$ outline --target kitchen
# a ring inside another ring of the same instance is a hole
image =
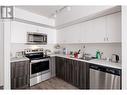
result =
[[[14,6],[14,18],[11,22],[10,28],[11,34],[11,50],[10,56],[11,58],[10,71],[11,69],[10,78],[11,89],[121,89],[122,85],[122,81],[121,74],[122,66],[121,32],[121,6]],[[84,9],[84,12],[80,11]]]

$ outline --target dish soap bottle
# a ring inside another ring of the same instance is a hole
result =
[[[96,59],[101,59],[101,55],[99,50],[97,50],[96,53]]]

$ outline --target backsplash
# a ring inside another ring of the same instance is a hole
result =
[[[121,61],[121,55],[122,57],[121,51],[122,53],[121,43],[101,43],[95,44],[97,43],[92,43],[90,44],[60,44],[61,47],[63,48],[63,47],[67,48],[68,51],[78,51],[79,49],[83,49],[83,46],[85,46],[84,52],[87,53],[92,54],[90,55],[95,56],[97,50],[101,51],[102,53],[103,51],[103,57],[111,57],[112,54],[116,54],[119,55],[120,59],[120,63]],[[50,49],[52,52],[53,53],[55,49],[54,48],[55,44],[41,45],[29,45],[18,43],[12,43],[11,46],[11,56],[14,57],[15,57],[16,52],[18,52],[28,48],[34,48],[32,49],[36,48],[39,48]]]
[[[54,44],[42,45],[29,45],[21,43],[11,43],[11,57],[15,57],[17,51],[18,52],[25,50],[23,49],[28,49],[28,48],[32,49],[41,48],[46,49],[50,49],[52,53],[54,50]]]
[[[61,44],[61,46],[67,48],[68,51],[78,51],[78,50],[83,48],[84,45],[85,47],[84,52],[87,53],[92,54],[92,56],[95,56],[96,55],[96,51],[98,50],[104,53],[103,54],[102,56],[105,57],[111,57],[112,54],[116,54],[119,55],[120,59],[120,63],[121,62],[121,58],[122,54],[121,55],[122,52],[121,43],[97,43],[99,44],[95,43],[92,43],[88,44]]]

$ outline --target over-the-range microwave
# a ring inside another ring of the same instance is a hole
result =
[[[32,32],[27,32],[27,43],[30,44],[47,44],[47,34],[40,33]]]

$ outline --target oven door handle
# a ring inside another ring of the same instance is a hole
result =
[[[31,63],[36,63],[40,62],[49,61],[49,58],[45,58],[47,59],[43,59],[35,60],[31,60]]]

